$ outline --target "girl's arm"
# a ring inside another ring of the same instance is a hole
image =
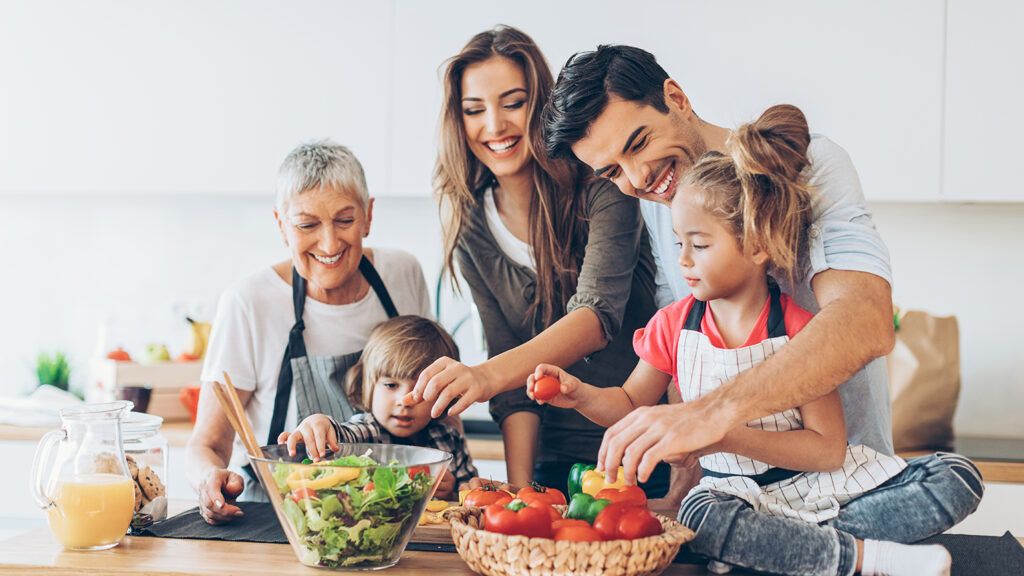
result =
[[[545,375],[552,376],[559,380],[560,385],[559,394],[550,400],[544,401],[538,400],[539,403],[548,403],[561,408],[575,409],[592,421],[604,427],[610,426],[638,407],[655,405],[665,393],[672,376],[658,370],[643,360],[640,360],[626,382],[620,387],[601,388],[585,383],[558,367],[548,364],[540,364],[527,379],[527,394],[534,399],[535,381]]]
[[[847,444],[845,421],[838,391],[834,390],[828,394],[800,407],[805,429],[782,432],[768,431],[750,428],[745,425],[732,429],[721,442],[715,446],[716,450],[739,454],[775,466],[791,470],[813,472],[828,472],[841,468],[845,460]]]

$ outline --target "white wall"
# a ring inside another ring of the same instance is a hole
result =
[[[83,384],[88,360],[96,345],[97,326],[106,318],[110,320],[110,344],[123,343],[134,353],[150,341],[163,341],[180,350],[187,336],[180,309],[210,316],[221,288],[253,269],[287,257],[273,223],[269,196],[123,195],[0,195],[0,267],[4,276],[0,292],[0,396],[32,387],[32,360],[39,349],[59,347],[69,350],[75,363],[74,382]],[[1024,281],[1024,204],[986,205],[942,204],[875,204],[877,224],[890,247],[895,271],[895,300],[903,307],[959,316],[961,332],[963,390],[956,422],[960,434],[1024,437],[1024,420],[1019,415],[1024,402],[1024,358],[1018,349],[1024,339],[1024,326],[1014,296]],[[405,249],[420,258],[431,286],[440,265],[439,227],[434,203],[426,198],[378,198],[371,244]],[[467,333],[459,340],[465,351],[472,347]]]

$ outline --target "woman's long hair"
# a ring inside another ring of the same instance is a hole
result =
[[[438,198],[442,224],[445,271],[454,282],[454,252],[471,210],[478,206],[480,190],[496,183],[494,175],[470,150],[462,119],[461,87],[463,74],[467,66],[496,57],[507,58],[521,68],[526,79],[527,109],[526,143],[532,160],[534,193],[529,209],[530,242],[536,268],[537,283],[531,312],[540,312],[544,325],[548,325],[560,314],[575,291],[588,225],[579,215],[579,185],[586,175],[576,161],[550,159],[545,155],[540,117],[542,109],[553,87],[553,76],[540,50],[528,35],[512,27],[500,26],[474,36],[460,52],[446,62],[444,76],[444,98],[440,121],[439,150],[434,173],[434,188]]]

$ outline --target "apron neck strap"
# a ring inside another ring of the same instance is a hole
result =
[[[769,297],[769,313],[767,321],[767,330],[769,339],[787,335],[781,303],[781,290],[773,278],[768,277]],[[695,299],[686,317],[683,329],[696,332],[702,332],[701,324],[707,309],[707,302]]]
[[[364,254],[359,264],[359,270],[372,288],[383,306],[389,318],[393,318],[399,315],[397,310],[388,292],[374,266]]]

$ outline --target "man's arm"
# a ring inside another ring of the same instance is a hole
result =
[[[807,403],[832,391],[872,360],[891,351],[895,341],[892,320],[891,288],[886,280],[874,274],[828,269],[812,278],[812,286],[822,309],[794,339],[773,356],[737,377],[733,382],[693,402],[637,410],[608,429],[597,460],[601,468],[613,474],[620,464],[625,466],[627,481],[646,480],[659,461],[681,461],[690,453],[719,442],[729,430],[747,421]]]

